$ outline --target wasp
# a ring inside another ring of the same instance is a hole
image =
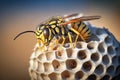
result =
[[[20,36],[22,34],[27,33],[31,32],[29,33],[34,33],[36,36],[38,41],[45,45],[49,45],[49,44],[53,38],[56,38],[58,44],[59,39],[62,38],[62,44],[61,42],[62,46],[65,42],[66,37],[68,37],[71,44],[73,42],[72,40],[72,36],[76,35],[75,40],[75,44],[77,41],[79,37],[82,41],[84,41],[88,40],[91,35],[91,31],[88,26],[83,22],[85,21],[98,19],[102,16],[83,16],[79,17],[78,15],[80,14],[76,13],[74,14],[73,14],[65,16],[59,17],[61,16],[53,17],[47,21],[43,23],[42,23],[39,25],[38,26],[36,30],[37,31],[25,31],[18,34],[14,39],[14,40]]]

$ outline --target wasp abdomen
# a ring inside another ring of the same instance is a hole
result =
[[[90,34],[90,30],[88,26],[83,22],[77,22],[73,24],[73,28],[77,31],[78,31],[80,35],[85,39],[83,40],[87,40],[89,38]]]

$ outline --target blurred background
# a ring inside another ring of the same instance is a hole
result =
[[[98,15],[102,16],[102,18],[98,20],[90,21],[90,23],[99,27],[104,27],[108,28],[110,32],[112,32],[118,41],[120,41],[120,37],[119,33],[120,27],[120,4],[119,0],[35,0],[2,0],[0,2],[0,80],[30,80],[29,73],[28,74],[29,62],[29,58],[31,55],[33,51],[34,47],[36,43],[36,39],[35,35],[30,33],[23,35],[16,40],[14,42],[13,38],[19,33],[26,30],[35,30],[36,26],[42,22],[46,21],[49,18],[53,16],[62,16],[66,14],[78,13],[82,13],[85,15]]]

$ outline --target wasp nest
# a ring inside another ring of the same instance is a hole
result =
[[[30,58],[30,64],[29,71],[31,79],[32,80],[110,80],[120,74],[120,44],[108,30],[104,28],[103,29],[99,28],[91,27],[90,23],[89,26],[91,30],[92,34],[92,35],[89,41],[88,42],[78,41],[76,47],[74,48],[70,47],[68,42],[60,49],[62,50],[57,49],[53,50],[43,51],[39,50],[38,45],[38,44],[36,45],[31,57]]]

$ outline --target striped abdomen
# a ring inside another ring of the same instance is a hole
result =
[[[72,27],[77,31],[78,31],[83,39],[86,40],[90,37],[91,33],[91,32],[88,26],[83,22],[77,22],[73,24]]]

